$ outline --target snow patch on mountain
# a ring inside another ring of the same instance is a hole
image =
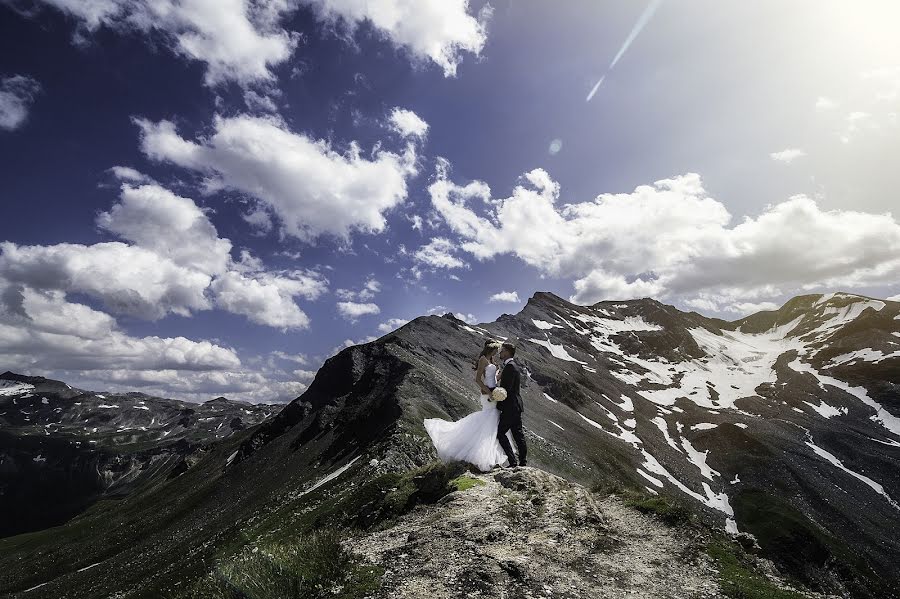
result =
[[[859,360],[876,363],[878,363],[886,359],[900,357],[900,350],[886,354],[879,350],[875,350],[870,348],[866,348],[840,355],[832,358],[826,367],[831,368],[842,364]]]
[[[893,498],[888,495],[883,486],[866,476],[849,469],[834,455],[813,443],[811,438],[806,443],[813,451],[816,455],[824,459],[833,465],[861,481],[883,496],[895,509],[900,510],[900,506]]]
[[[34,385],[4,379],[0,379],[0,396],[10,396],[23,394],[31,392],[35,389]]]
[[[736,400],[756,395],[756,387],[765,382],[775,383],[777,377],[774,367],[777,358],[786,351],[803,347],[798,341],[787,336],[797,325],[802,318],[798,317],[792,321],[761,334],[743,333],[739,331],[722,331],[721,336],[704,328],[693,328],[688,330],[700,348],[708,355],[704,358],[689,360],[674,364],[658,363],[653,371],[655,375],[644,379],[643,383],[666,385],[665,389],[646,389],[639,391],[642,396],[658,405],[671,406],[680,398],[685,398],[704,408],[734,408]],[[674,378],[680,374],[680,381],[675,385]],[[668,370],[660,370],[664,364]],[[648,361],[642,360],[642,365],[646,365]]]
[[[801,362],[798,357],[787,365],[797,372],[812,374],[818,381],[820,385],[825,384],[838,388],[856,397],[866,405],[872,408],[876,413],[869,418],[879,423],[891,432],[900,437],[900,419],[887,411],[884,407],[869,396],[867,391],[863,386],[853,387],[846,383],[818,372],[811,365]]]
[[[577,359],[570,355],[566,348],[561,344],[555,344],[548,340],[530,339],[528,341],[542,346],[546,348],[550,351],[551,355],[559,359],[567,361],[576,362],[580,364],[586,364],[588,363]]]
[[[712,481],[714,476],[720,476],[720,473],[708,466],[706,462],[709,452],[709,450],[701,452],[694,448],[690,441],[686,438],[682,438],[682,444],[689,459],[700,471],[702,476]]]
[[[661,432],[668,445],[678,452],[683,453],[683,449],[674,441],[669,432],[667,422],[662,417],[658,416],[650,420]]]
[[[717,427],[717,424],[709,423],[698,423],[691,426],[691,430],[709,430]]]
[[[356,456],[346,464],[327,475],[308,488],[298,493],[291,494],[291,499],[296,499],[305,495],[317,489],[323,485],[337,478],[351,467],[361,456]]]
[[[828,306],[822,311],[822,315],[826,316],[833,315],[817,327],[802,336],[805,339],[816,341],[822,341],[828,337],[841,327],[851,322],[861,315],[866,309],[871,308],[877,311],[881,310],[886,306],[885,302],[878,300],[863,300],[854,302],[842,307]],[[835,294],[840,296],[845,294]]]
[[[652,476],[639,467],[635,470],[639,475],[643,477],[659,488],[663,488],[664,485],[662,481]]]
[[[467,331],[474,335],[478,336],[482,336],[482,333],[480,333],[474,329],[466,325],[460,325],[460,328]]]
[[[809,402],[804,401],[803,403],[807,405],[824,418],[829,418],[841,415],[846,415],[848,411],[847,407],[836,408],[822,401],[818,406]]]
[[[692,490],[685,485],[660,464],[658,460],[642,448],[642,454],[644,458],[644,462],[641,467],[637,469],[638,473],[647,478],[646,474],[642,474],[642,469],[667,479],[681,491],[701,503],[726,515],[725,525],[726,531],[731,534],[739,533],[734,516],[734,512],[726,492],[714,493],[708,483],[702,483],[704,494],[702,495]]]
[[[591,315],[579,314],[575,313],[572,317],[589,325],[595,325],[590,329],[592,333],[609,335],[618,333],[636,331],[655,331],[662,330],[661,326],[651,323],[646,322],[641,316],[628,316],[623,319],[603,318]]]
[[[607,398],[608,399],[621,410],[627,412],[634,412],[634,405],[632,399],[622,393],[619,403],[611,399]]]
[[[714,493],[707,482],[702,483],[703,494],[693,491],[671,473],[651,454],[643,447],[643,442],[633,431],[637,421],[629,419],[622,423],[626,428],[618,424],[618,419],[607,409],[607,413],[617,431],[611,432],[595,421],[578,412],[579,416],[593,427],[600,430],[629,444],[640,452],[643,457],[643,464],[635,470],[638,474],[660,488],[664,487],[662,481],[652,476],[654,474],[666,479],[683,492],[707,506],[723,513],[726,517],[725,527],[727,532],[736,534],[738,531],[733,511],[726,493]],[[706,464],[709,451],[701,452],[692,446],[689,440],[681,438],[681,449],[669,434],[665,421],[661,417],[650,420],[660,429],[669,444],[678,451],[687,454],[691,462],[700,469],[702,475],[712,481],[721,474]]]
[[[836,294],[833,292],[827,293],[822,295],[813,305],[813,307],[825,304],[833,298]]]

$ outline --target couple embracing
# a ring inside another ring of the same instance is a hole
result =
[[[458,460],[469,462],[486,472],[497,466],[526,466],[527,449],[522,426],[522,414],[524,407],[520,391],[521,373],[515,359],[516,347],[513,343],[487,340],[475,365],[475,381],[481,391],[481,410],[468,415],[455,422],[434,418],[424,420],[425,428],[431,438],[440,459],[445,461]],[[513,451],[510,436],[515,443],[519,454],[518,460]]]

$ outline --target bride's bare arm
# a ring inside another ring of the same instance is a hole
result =
[[[483,379],[484,372],[488,362],[487,358],[485,356],[481,356],[478,361],[478,363],[475,376],[475,380],[483,394],[486,394],[490,392],[490,389],[484,384]]]

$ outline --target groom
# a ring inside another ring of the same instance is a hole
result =
[[[499,386],[504,388],[507,393],[507,399],[496,404],[500,412],[497,437],[500,444],[508,458],[510,467],[521,466],[526,466],[527,449],[522,426],[522,414],[524,407],[520,392],[520,385],[521,375],[518,365],[513,359],[517,348],[511,343],[506,342],[501,345],[499,356],[503,363],[500,378]],[[511,431],[519,453],[518,462],[513,451],[506,431]]]

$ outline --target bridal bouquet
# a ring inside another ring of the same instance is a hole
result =
[[[505,388],[501,387],[496,387],[491,394],[491,400],[497,402],[504,401],[507,397],[507,392]]]

